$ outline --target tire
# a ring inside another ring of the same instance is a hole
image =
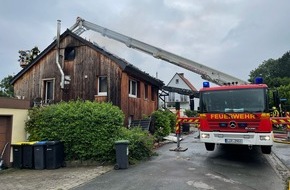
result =
[[[66,162],[64,160],[63,163],[62,162],[61,167],[66,167]]]
[[[119,170],[120,168],[118,164],[115,164],[114,167],[115,170]]]
[[[215,147],[215,144],[213,143],[205,143],[206,150],[209,151],[213,151]]]
[[[271,146],[261,146],[261,150],[263,154],[271,154]]]

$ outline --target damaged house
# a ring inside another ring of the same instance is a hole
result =
[[[143,115],[149,115],[154,111],[158,109],[158,92],[164,84],[161,80],[157,79],[142,71],[126,61],[90,42],[68,30],[67,30],[54,41],[31,62],[27,65],[23,65],[23,69],[13,78],[11,82],[14,87],[15,96],[22,99],[30,100],[32,106],[36,104],[50,104],[65,101],[80,99],[101,102],[112,102],[112,104],[117,106],[125,113],[125,124],[129,124],[131,120],[142,119]]]

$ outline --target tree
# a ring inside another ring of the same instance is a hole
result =
[[[2,80],[0,84],[0,97],[13,97],[14,95],[14,90],[13,85],[10,84],[10,80],[11,81],[13,77],[12,75],[9,75],[3,79]],[[37,46],[36,46],[30,50],[25,51],[21,50],[19,52],[20,56],[18,61],[21,63],[25,63],[25,65],[29,64],[32,61],[37,57],[40,52]]]
[[[249,82],[253,82],[255,77],[260,76],[264,79],[264,83],[267,84],[270,89],[270,97],[273,92],[274,91],[278,90],[280,98],[286,99],[287,100],[283,102],[283,104],[288,105],[290,105],[290,91],[289,93],[290,87],[290,52],[286,52],[282,57],[277,59],[278,60],[272,59],[268,59],[270,60],[265,61],[261,64],[255,69],[251,71],[249,77],[250,77]],[[273,106],[273,102],[269,102],[272,104]],[[288,110],[289,112],[289,108],[287,108]]]
[[[2,80],[0,84],[0,96],[3,97],[13,97],[14,93],[14,91],[13,87],[10,83],[10,81],[11,81],[13,77],[12,75],[9,75],[3,79]]]
[[[250,76],[249,82],[253,82],[255,78],[255,77],[259,76],[263,77],[265,83],[271,88],[278,87],[282,85],[289,85],[290,83],[290,52],[286,52],[282,57],[277,59],[278,60],[270,59],[266,61],[265,61],[261,64],[255,69],[251,71],[249,76]]]
[[[19,60],[18,60],[21,64],[22,65],[26,65],[33,61],[38,55],[40,52],[40,51],[36,45],[35,47],[30,50],[19,50]]]
[[[290,111],[290,82],[289,85],[285,86],[286,85],[279,86],[277,89],[279,93],[280,98],[284,99],[283,103],[281,100],[282,108],[284,110]]]

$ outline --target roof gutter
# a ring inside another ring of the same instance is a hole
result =
[[[57,66],[61,74],[61,81],[60,83],[61,89],[64,89],[64,80],[65,78],[64,73],[61,66],[59,62],[60,52],[60,35],[61,21],[59,20],[57,20],[57,46],[56,61]]]

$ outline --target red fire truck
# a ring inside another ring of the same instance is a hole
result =
[[[262,78],[257,78],[255,84],[246,84],[240,85],[234,84],[215,87],[210,87],[208,82],[204,83],[203,87],[200,91],[200,136],[201,142],[205,142],[205,146],[208,151],[213,151],[215,147],[215,144],[233,144],[253,146],[260,145],[263,153],[267,154],[271,154],[271,147],[273,144],[273,139],[272,124],[270,119],[268,91],[267,85],[262,84]]]

